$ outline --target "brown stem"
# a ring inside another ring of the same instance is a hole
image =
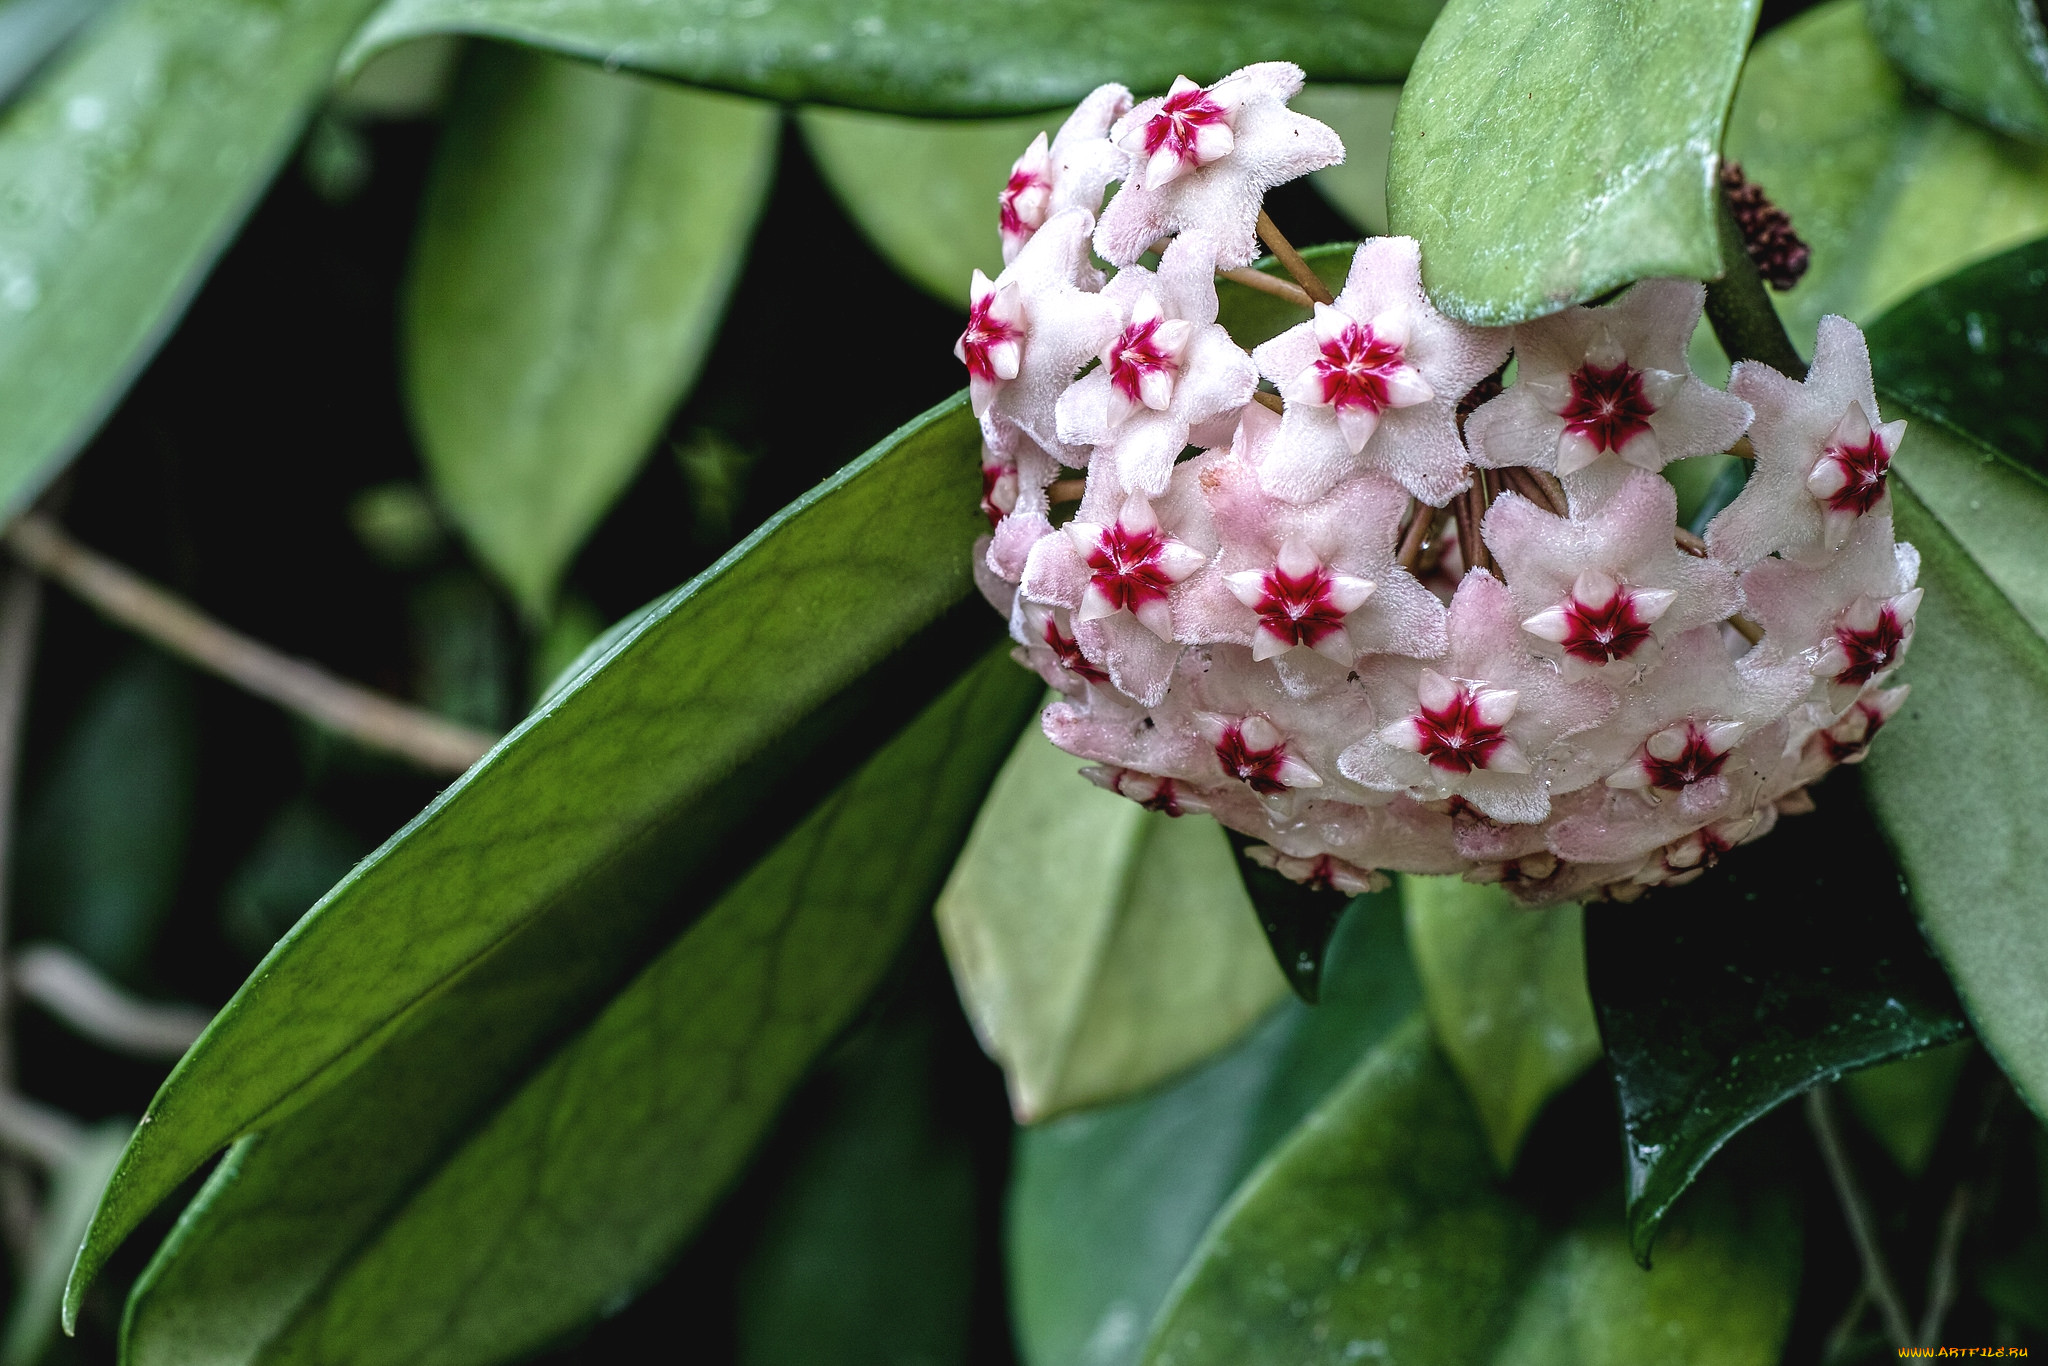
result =
[[[1826,1166],[1864,1272],[1864,1282],[1878,1310],[1887,1340],[1896,1351],[1914,1346],[1906,1312],[1894,1286],[1879,1243],[1874,1218],[1858,1184],[1841,1140],[1833,1108],[1832,1085],[1822,1084],[1806,1092],[1806,1116]]]
[[[1252,399],[1272,411],[1278,413],[1284,411],[1284,402],[1281,396],[1276,393],[1254,389]]]
[[[1409,518],[1397,550],[1397,564],[1411,573],[1415,572],[1425,544],[1434,529],[1440,510],[1412,498],[1409,501]]]
[[[1309,309],[1314,301],[1308,292],[1299,285],[1275,277],[1250,267],[1239,267],[1216,271],[1218,278],[1231,281],[1247,288],[1282,299],[1304,310]]]
[[[1752,645],[1762,640],[1764,633],[1763,628],[1753,620],[1739,613],[1726,618],[1727,623],[1731,626]]]
[[[1937,1345],[1943,1324],[1957,1297],[1957,1266],[1962,1239],[1972,1212],[1971,1190],[1965,1182],[1956,1187],[1945,1211],[1929,1276],[1928,1296],[1915,1345],[1929,1347]]]
[[[1736,458],[1747,461],[1753,461],[1756,457],[1756,452],[1750,437],[1744,434],[1728,449],[1727,454]]]
[[[1556,516],[1567,515],[1568,501],[1561,486],[1550,478],[1546,487],[1544,473],[1527,467],[1515,466],[1493,471],[1509,489]]]
[[[1280,263],[1312,301],[1328,305],[1334,303],[1334,295],[1262,208],[1257,219],[1258,235]]]
[[[1700,536],[1681,525],[1674,530],[1674,541],[1677,548],[1687,554],[1697,558],[1705,558],[1709,555],[1706,544]]]
[[[189,603],[75,541],[45,514],[30,512],[20,517],[5,534],[6,544],[19,560],[58,582],[106,616],[194,664],[367,747],[391,753],[430,770],[457,774],[478,760],[496,739],[337,677],[312,664],[285,655],[206,616]]]
[[[1048,488],[1049,501],[1054,504],[1077,502],[1082,498],[1086,485],[1086,478],[1067,478],[1054,481]]]

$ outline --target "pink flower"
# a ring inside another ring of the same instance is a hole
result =
[[[1154,497],[1162,491],[1194,428],[1240,410],[1249,400],[1258,380],[1251,360],[1217,321],[1214,240],[1205,233],[1190,231],[1169,245],[1157,274],[1134,265],[1121,271],[1102,294],[1117,310],[1119,330],[1101,351],[1102,364],[1073,383],[1058,400],[1057,425],[1061,441],[1095,448],[1094,460],[1107,458],[1125,489]]]
[[[1475,464],[1495,468],[1520,465],[1573,476],[1603,465],[1572,484],[1576,503],[1582,486],[1596,503],[1629,466],[1653,472],[1671,460],[1727,450],[1749,425],[1752,410],[1742,399],[1710,388],[1692,374],[1686,352],[1703,310],[1704,287],[1693,281],[1662,279],[1638,282],[1611,305],[1571,308],[1514,328],[1516,384],[1472,413],[1465,430]]]
[[[1289,62],[1268,62],[1245,67],[1204,90],[1179,77],[1167,96],[1142,102],[1119,119],[1109,134],[1124,154],[1123,186],[1104,211],[1095,235],[1098,254],[1118,268],[1130,265],[1162,238],[1194,228],[1209,231],[1218,241],[1218,263],[1226,268],[1247,265],[1260,254],[1254,226],[1267,189],[1344,159],[1342,142],[1330,128],[1285,107],[1303,85],[1303,71]]]
[[[1244,854],[1252,861],[1277,872],[1293,881],[1318,889],[1335,891],[1348,896],[1355,896],[1385,889],[1391,882],[1385,875],[1374,870],[1361,868],[1323,853],[1310,857],[1291,857],[1268,845],[1257,845],[1247,849]]]
[[[1253,360],[1286,400],[1282,425],[1260,471],[1266,489],[1290,501],[1308,503],[1351,474],[1371,469],[1392,478],[1420,500],[1440,506],[1470,482],[1455,419],[1457,402],[1478,382],[1507,358],[1506,334],[1468,327],[1439,315],[1421,291],[1418,244],[1407,238],[1374,238],[1361,245],[1334,306],[1318,306],[1315,317],[1254,349]]]
[[[1049,217],[1075,207],[1097,215],[1108,184],[1122,174],[1123,156],[1106,135],[1110,126],[1130,109],[1131,93],[1119,84],[1105,84],[1083,99],[1049,144],[1042,131],[1015,164],[1003,190],[999,194],[999,221],[1004,263],[1008,264]]]
[[[1870,681],[1883,681],[1904,656],[1921,595],[1915,587],[1920,559],[1913,546],[1895,544],[1888,511],[1861,518],[1839,553],[1815,565],[1773,558],[1753,566],[1742,579],[1750,610],[1766,632],[1753,657],[1760,663],[1792,659],[1806,663],[1813,678],[1825,687],[1833,712],[1843,709]]]
[[[1707,529],[1708,546],[1714,555],[1743,568],[1775,553],[1812,562],[1841,546],[1858,520],[1886,508],[1884,477],[1907,425],[1901,420],[1880,426],[1867,346],[1859,329],[1845,319],[1830,315],[1820,321],[1814,365],[1804,383],[1796,382],[1757,362],[1737,363],[1729,387],[1754,405],[1756,416],[1751,432],[1757,466],[1742,491]]]

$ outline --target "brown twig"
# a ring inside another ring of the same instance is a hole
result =
[[[1706,558],[1708,554],[1706,543],[1700,536],[1683,526],[1675,528],[1674,541],[1677,548],[1684,553],[1697,558]]]
[[[1288,273],[1312,301],[1328,305],[1334,303],[1334,295],[1262,208],[1257,219],[1257,234]]]
[[[285,655],[210,618],[184,600],[75,541],[44,513],[24,513],[5,534],[6,543],[18,559],[62,585],[106,616],[194,664],[367,747],[391,753],[433,771],[459,774],[495,744],[495,738],[339,678],[312,664]]]
[[[149,1002],[132,997],[81,957],[55,944],[38,944],[19,951],[12,966],[9,983],[23,1000],[34,1002],[81,1035],[105,1047],[135,1056],[174,1060],[183,1054],[211,1022],[212,1012],[192,1006]]]
[[[1272,411],[1278,413],[1284,411],[1284,401],[1279,394],[1263,390],[1254,389],[1252,399]]]
[[[1085,491],[1086,481],[1084,477],[1058,479],[1048,487],[1048,498],[1051,503],[1056,504],[1080,501]]]
[[[1736,440],[1730,447],[1726,453],[1735,458],[1747,461],[1753,461],[1756,457],[1755,449],[1750,437],[1745,435]]]
[[[1303,310],[1310,309],[1314,301],[1308,292],[1299,285],[1275,277],[1250,267],[1239,267],[1216,271],[1218,277],[1286,301]]]
[[[1743,638],[1753,645],[1761,641],[1764,635],[1764,629],[1752,619],[1739,613],[1730,616],[1727,621]]]
[[[1555,516],[1566,516],[1568,509],[1568,502],[1561,487],[1552,478],[1548,487],[1540,477],[1543,473],[1526,467],[1516,466],[1493,471],[1507,487]]]
[[[1956,1299],[1958,1287],[1957,1266],[1962,1240],[1972,1212],[1972,1198],[1968,1183],[1957,1185],[1945,1210],[1929,1275],[1928,1295],[1915,1344],[1926,1348],[1937,1345],[1942,1327]]]
[[[1397,550],[1397,564],[1414,574],[1425,544],[1433,532],[1441,510],[1412,498],[1409,501],[1409,517]]]
[[[1877,1235],[1874,1218],[1857,1182],[1842,1144],[1833,1108],[1832,1085],[1822,1084],[1806,1092],[1806,1116],[1827,1169],[1864,1272],[1864,1283],[1877,1309],[1887,1339],[1894,1350],[1910,1348],[1914,1343],[1907,1315],[1890,1276]]]

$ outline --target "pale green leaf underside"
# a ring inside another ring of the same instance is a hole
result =
[[[1795,227],[1812,248],[1812,266],[1798,287],[1776,299],[1794,343],[1809,354],[1818,319],[1829,312],[1867,323],[1894,302],[1976,260],[2048,232],[2048,152],[2016,143],[1905,93],[1905,83],[1869,34],[1860,0],[1834,0],[1770,32],[1753,52],[1730,113],[1726,153],[1791,216]]]
[[[945,694],[815,810],[575,1035],[469,1123],[453,1151],[435,1151],[408,1170],[358,1186],[360,1152],[412,1117],[383,1100],[394,1089],[375,1063],[275,1129],[245,1142],[195,1202],[138,1287],[126,1329],[126,1360],[138,1366],[183,1362],[310,1363],[342,1359],[365,1366],[474,1366],[510,1359],[587,1320],[652,1279],[738,1170],[809,1063],[866,999],[939,884],[983,792],[1042,686],[998,650]]]
[[[2001,130],[2037,142],[2048,141],[2048,33],[2034,0],[1868,0],[1869,25],[1889,57],[1948,106]]]
[[[1410,944],[1423,987],[1426,1009],[1439,1042],[1479,1112],[1494,1161],[1502,1172],[1511,1168],[1528,1129],[1548,1099],[1569,1084],[1601,1055],[1602,1046],[1587,987],[1581,907],[1574,905],[1536,912],[1520,907],[1497,885],[1474,885],[1453,877],[1402,877],[1400,882]]]
[[[1717,242],[1717,161],[1723,123],[1755,22],[1757,0],[1708,0],[1680,5],[1644,0],[1564,5],[1547,0],[1450,0],[1416,60],[1396,116],[1387,183],[1391,229],[1421,241],[1424,285],[1439,308],[1470,323],[1495,325],[1526,321],[1652,275],[1716,278],[1721,270]]]
[[[338,52],[369,9],[371,0],[133,0],[87,33],[0,121],[0,370],[0,511],[12,513],[29,501],[86,442],[174,323],[193,291],[297,137],[301,123],[324,92]]]
[[[1154,814],[1081,778],[1080,762],[1056,749],[1034,724],[1019,738],[938,901],[939,924],[963,1002],[985,1046],[1004,1067],[1015,1112],[1025,1123],[1119,1098],[1160,1082],[1228,1044],[1286,994],[1287,987],[1266,946],[1223,831],[1208,817]]]
[[[375,1054],[481,963],[534,998],[472,1047],[480,1086],[548,1034],[555,1019],[635,965],[638,938],[659,922],[676,887],[715,878],[751,834],[747,819],[771,800],[785,768],[822,740],[813,716],[971,591],[966,549],[978,531],[978,430],[958,396],[912,422],[779,514],[708,571],[682,588],[348,877],[277,946],[164,1084],[109,1186],[69,1288],[69,1308],[118,1241],[190,1171],[238,1136],[270,1126]]]
[[[780,116],[772,105],[675,87],[530,51],[485,46],[473,54],[445,129],[424,204],[404,305],[406,378],[411,410],[435,490],[476,551],[534,618],[546,617],[568,561],[635,473],[677,403],[693,383],[722,312],[771,179]]]
[[[658,6],[635,0],[388,0],[351,46],[343,67],[351,70],[378,51],[418,37],[453,32],[499,37],[697,84],[788,102],[818,103],[910,114],[989,116],[1071,106],[1098,84],[1115,80],[1145,94],[1162,90],[1180,73],[1206,83],[1249,61],[1296,60],[1317,80],[1379,83],[1401,79],[1436,14],[1439,0],[1387,0],[1365,7],[1342,0],[1281,0],[1250,7],[1233,0],[1129,0],[1107,7],[1090,0],[999,0],[975,6],[952,0],[782,0],[763,6],[728,0],[674,0]]]
[[[1979,1036],[2037,1112],[2048,1113],[2048,998],[2039,987],[2048,977],[2048,914],[2040,895],[2048,880],[2048,851],[2024,794],[2048,788],[2048,641],[2048,581],[2039,552],[2048,541],[2048,488],[1975,443],[1924,420],[1913,422],[1894,470],[1893,495],[1897,534],[1921,551],[1924,597],[1903,679],[1914,689],[1902,713],[1887,728],[1865,763],[1869,800],[1894,849],[1916,909],[1955,983]],[[1887,402],[1886,416],[1909,414]]]

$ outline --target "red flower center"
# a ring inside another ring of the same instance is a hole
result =
[[[999,379],[990,355],[992,349],[1000,344],[1020,340],[1022,328],[991,315],[991,307],[995,296],[992,292],[972,304],[967,326],[959,340],[965,363],[971,375],[978,379],[993,382]]]
[[[981,509],[993,528],[1015,508],[1017,496],[1016,465],[1007,462],[983,463],[981,467],[982,484]]]
[[[1195,143],[1202,127],[1228,122],[1228,112],[1202,89],[1192,89],[1168,96],[1161,107],[1146,123],[1143,134],[1144,151],[1149,158],[1166,146],[1178,160],[1189,166],[1199,165]]]
[[[1867,441],[1857,445],[1830,445],[1824,454],[1823,460],[1832,461],[1846,478],[1843,486],[1823,501],[1831,511],[1851,513],[1860,516],[1870,511],[1883,497],[1888,469],[1892,454],[1880,433],[1873,430]]]
[[[1007,236],[1024,236],[1035,230],[1039,223],[1027,221],[1019,209],[1019,201],[1025,196],[1035,191],[1050,191],[1050,182],[1048,178],[1034,171],[1016,168],[1011,174],[1005,187],[999,194],[1000,231]]]
[[[1643,754],[1642,763],[1651,785],[1660,790],[1675,792],[1719,774],[1725,764],[1728,751],[1716,752],[1711,746],[1706,732],[1695,723],[1687,722],[1683,746],[1675,757],[1663,760],[1647,750]]]
[[[1178,362],[1158,345],[1156,336],[1163,319],[1152,318],[1133,323],[1124,330],[1109,353],[1109,371],[1112,388],[1134,405],[1142,405],[1141,384],[1148,374],[1177,370]]]
[[[1263,595],[1254,608],[1267,632],[1292,645],[1314,646],[1344,627],[1345,615],[1334,602],[1332,575],[1320,565],[1301,576],[1291,575],[1277,565],[1265,573],[1262,583]]]
[[[1419,751],[1435,768],[1462,774],[1486,768],[1491,757],[1506,742],[1503,726],[1486,723],[1479,714],[1478,701],[1472,689],[1460,683],[1451,700],[1441,708],[1434,709],[1424,706],[1414,721]]]
[[[1860,686],[1895,663],[1904,644],[1907,627],[1889,603],[1880,608],[1876,624],[1867,630],[1857,630],[1848,626],[1838,626],[1835,635],[1850,663],[1833,677],[1835,682]]]
[[[1158,527],[1133,533],[1120,521],[1104,531],[1096,547],[1085,559],[1092,572],[1092,583],[1114,608],[1133,611],[1145,603],[1165,599],[1175,580],[1168,576],[1161,562],[1167,539]]]
[[[1405,364],[1405,349],[1377,337],[1370,326],[1350,321],[1334,338],[1322,340],[1313,368],[1321,384],[1324,403],[1337,408],[1362,407],[1377,415],[1392,406],[1389,384],[1395,372]]]
[[[1570,376],[1570,396],[1561,414],[1568,432],[1583,437],[1601,452],[1618,452],[1634,437],[1651,429],[1648,419],[1657,409],[1644,392],[1641,372],[1623,361],[1605,369],[1589,361]]]
[[[1828,759],[1837,764],[1858,761],[1887,720],[1885,712],[1868,701],[1858,701],[1838,722],[1819,732],[1818,739]]]
[[[1284,739],[1265,749],[1256,748],[1246,740],[1241,725],[1230,725],[1216,745],[1215,751],[1226,772],[1262,795],[1275,795],[1289,791],[1288,786],[1280,777],[1286,755],[1286,745]]]
[[[1604,605],[1590,606],[1573,597],[1564,604],[1568,633],[1560,644],[1569,655],[1591,664],[1602,664],[1630,657],[1652,636],[1651,624],[1638,616],[1634,596],[1622,588]]]
[[[1055,619],[1048,616],[1043,633],[1045,644],[1052,650],[1059,665],[1069,672],[1091,683],[1106,684],[1111,680],[1106,672],[1084,656],[1074,638],[1064,634]]]

